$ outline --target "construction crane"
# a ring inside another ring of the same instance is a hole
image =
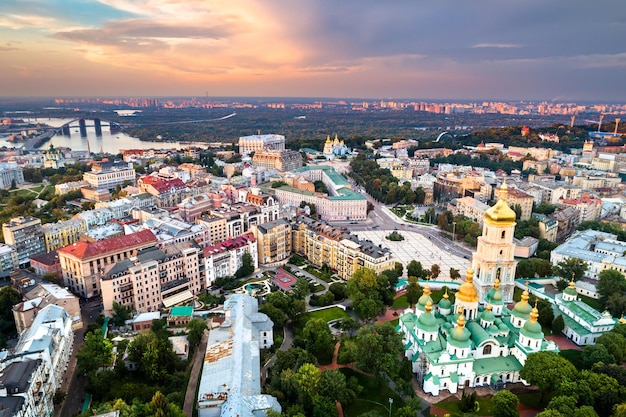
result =
[[[574,123],[576,118],[576,115],[572,115],[571,117],[570,128],[573,128],[574,127]]]

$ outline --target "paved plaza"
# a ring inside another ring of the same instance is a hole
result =
[[[449,271],[451,267],[459,270],[461,277],[465,277],[465,271],[470,265],[470,260],[450,253],[445,247],[440,248],[426,237],[416,232],[408,231],[401,231],[404,241],[394,242],[384,238],[392,232],[389,230],[371,230],[367,231],[359,231],[353,232],[363,239],[369,239],[374,243],[390,249],[397,261],[402,263],[405,267],[412,260],[420,261],[424,268],[430,269],[433,264],[438,264],[442,270],[438,280],[450,280]]]

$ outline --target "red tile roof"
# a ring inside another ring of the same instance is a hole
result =
[[[152,184],[152,186],[157,192],[162,193],[173,191],[180,189],[184,189],[186,186],[184,182],[178,178],[168,180],[163,180]]]
[[[77,258],[82,259],[103,255],[111,252],[118,251],[125,248],[151,243],[156,243],[157,239],[151,230],[146,229],[132,234],[114,237],[90,243],[81,241],[65,247],[58,250],[58,253],[70,255]]]
[[[205,257],[210,256],[213,254],[221,253],[230,250],[238,249],[245,246],[250,242],[254,242],[256,240],[253,234],[249,232],[240,236],[223,241],[214,245],[208,246],[204,248],[203,252]]]

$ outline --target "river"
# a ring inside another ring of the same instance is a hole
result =
[[[93,121],[86,119],[87,129],[87,137],[81,137],[79,129],[78,121],[70,125],[70,137],[58,133],[49,140],[57,147],[67,147],[73,150],[87,150],[89,146],[91,152],[100,152],[100,150],[107,153],[116,154],[122,149],[178,149],[190,146],[206,147],[207,143],[197,142],[172,142],[150,141],[142,141],[138,138],[130,136],[122,132],[117,132],[111,133],[108,121],[102,120],[102,135],[97,137]],[[46,118],[23,119],[31,123],[40,123],[55,127],[59,127],[75,119]],[[0,147],[4,146],[11,147],[21,147],[21,142],[9,142],[5,137],[0,137]],[[49,142],[45,142],[39,149],[44,149],[48,147]]]

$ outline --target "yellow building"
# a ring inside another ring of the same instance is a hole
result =
[[[394,262],[390,251],[368,241],[360,240],[355,236],[333,227],[325,223],[301,216],[297,220],[293,230],[293,251],[305,257],[312,265],[320,266],[326,264],[336,271],[340,278],[347,280],[360,268],[367,268],[372,269],[378,274],[394,267]]]
[[[268,265],[273,265],[283,263],[291,256],[292,246],[292,229],[290,224],[282,218],[253,227],[251,229],[257,240],[258,260],[259,264]]]
[[[48,252],[70,245],[78,241],[81,235],[82,234],[87,232],[87,223],[81,219],[78,218],[65,221],[60,221],[56,223],[50,223],[42,225],[46,248],[46,252]]]

